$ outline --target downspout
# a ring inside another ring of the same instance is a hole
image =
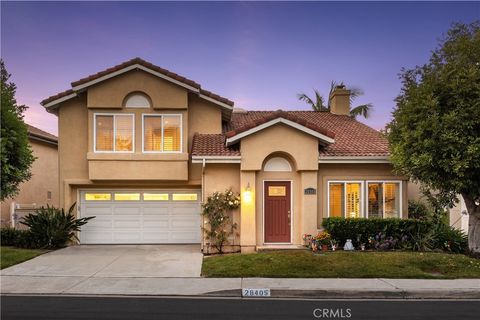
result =
[[[201,188],[201,200],[202,206],[204,203],[204,190],[205,170],[206,160],[207,159],[203,158],[202,165]],[[201,231],[202,229],[201,236],[201,251],[204,252],[204,235],[203,228],[205,224],[204,218],[202,214],[201,223]]]

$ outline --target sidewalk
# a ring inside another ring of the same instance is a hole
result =
[[[313,298],[353,298],[357,299],[380,298],[403,299],[480,299],[480,279],[433,280],[417,279],[287,279],[261,278],[173,278],[107,277],[17,276],[1,275],[1,294],[39,294],[84,295],[118,295],[217,296],[240,297],[243,289],[251,289],[270,288],[272,297]]]

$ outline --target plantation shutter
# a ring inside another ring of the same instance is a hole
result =
[[[95,136],[96,145],[95,149],[98,151],[113,151],[113,146],[114,124],[114,117],[109,115],[97,115],[95,124],[96,128],[96,138]]]
[[[180,151],[181,149],[180,142],[181,144],[180,120],[180,116],[163,116],[163,135],[164,133],[163,142],[163,151],[171,152],[174,151]]]
[[[144,151],[161,151],[162,132],[161,127],[161,116],[145,116],[144,121]]]
[[[116,134],[115,139],[115,151],[133,151],[133,115],[115,115],[115,130]]]
[[[344,210],[344,184],[342,183],[331,183],[330,186],[330,197],[329,201],[330,205],[330,216],[333,217],[342,217]]]

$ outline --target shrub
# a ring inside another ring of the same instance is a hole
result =
[[[8,227],[3,227],[5,228],[1,228],[0,233],[1,237],[0,241],[2,246],[12,246],[24,248],[36,248],[39,246],[35,242],[30,231],[28,230],[24,230],[16,229]]]
[[[223,247],[228,243],[228,239],[233,233],[237,226],[234,222],[233,224],[230,217],[228,214],[231,210],[237,209],[240,205],[240,199],[239,194],[234,193],[230,188],[223,193],[219,192],[215,192],[207,198],[207,200],[203,206],[203,214],[208,220],[209,227],[203,227],[206,237],[210,242],[212,246],[216,249],[218,253],[223,253]]]
[[[61,209],[55,208],[47,205],[47,207],[42,207],[36,210],[34,214],[29,214],[22,219],[21,223],[29,227],[29,231],[36,246],[42,248],[58,248],[66,246],[68,242],[73,238],[77,239],[75,232],[80,231],[80,227],[85,224],[94,217],[88,217],[77,219],[73,213],[75,202],[66,213],[63,208]]]
[[[416,219],[426,221],[430,221],[433,217],[433,212],[425,203],[421,201],[409,200],[408,203],[408,218],[412,219]]]
[[[350,238],[356,248],[361,244],[370,244],[370,247],[373,247],[371,239],[381,234],[386,238],[391,237],[398,240],[403,239],[406,235],[410,240],[416,234],[424,234],[433,229],[433,225],[431,222],[412,219],[408,219],[388,218],[384,219],[380,218],[348,218],[332,217],[324,219],[322,225],[331,235],[333,239],[337,240],[342,246]]]
[[[457,253],[466,253],[468,250],[468,236],[463,232],[450,226],[446,225],[439,225],[436,230],[435,247],[443,250],[452,252]]]

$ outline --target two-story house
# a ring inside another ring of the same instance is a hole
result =
[[[71,83],[72,88],[42,101],[44,108],[58,116],[59,134],[59,159],[60,205],[66,207],[77,201],[78,216],[97,216],[82,229],[80,240],[82,244],[203,243],[201,209],[202,199],[212,193],[230,188],[242,194],[241,208],[233,216],[238,225],[239,243],[243,252],[253,251],[259,247],[301,245],[303,234],[315,234],[321,226],[322,218],[330,216],[357,217],[407,217],[407,178],[392,174],[387,141],[379,132],[349,117],[349,91],[342,86],[333,91],[331,112],[299,111],[244,111],[233,107],[233,102],[203,89],[198,83],[137,58]]]

